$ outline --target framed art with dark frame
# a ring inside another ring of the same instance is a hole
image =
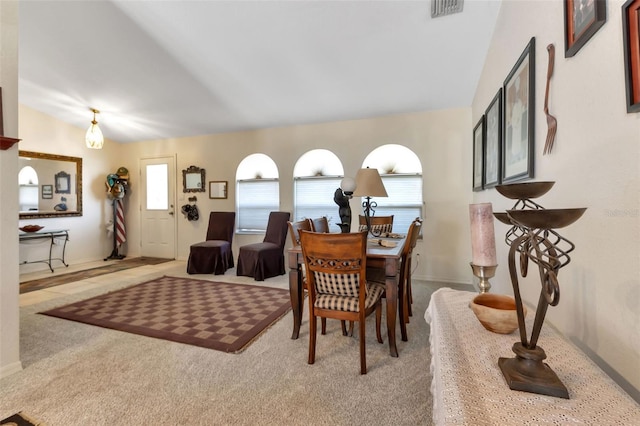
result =
[[[62,171],[54,175],[55,187],[55,193],[67,194],[71,194],[70,187],[70,174]]]
[[[533,177],[534,155],[535,99],[535,37],[532,37],[504,82],[502,90],[504,102],[503,107],[503,137],[501,149],[501,183],[509,183]]]
[[[639,30],[640,22],[640,0],[628,0],[622,7],[622,20],[625,67],[627,110],[628,113],[635,112],[640,112],[640,34]]]
[[[603,26],[606,21],[606,0],[564,0],[564,16],[565,38],[565,58],[574,56],[597,31]]]
[[[487,109],[485,113],[485,130],[484,153],[484,175],[483,180],[485,189],[494,187],[500,183],[501,176],[500,171],[501,158],[500,153],[502,134],[502,88],[500,88]]]
[[[227,191],[228,181],[209,181],[209,199],[227,199]]]
[[[41,195],[42,199],[53,199],[53,185],[42,185],[41,190],[42,190],[42,194]]]
[[[479,191],[483,190],[483,175],[484,157],[483,159],[485,130],[484,129],[484,114],[473,129],[473,182],[472,186],[474,191]]]

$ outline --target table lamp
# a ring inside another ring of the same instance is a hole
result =
[[[365,197],[365,201],[362,203],[368,231],[374,236],[378,236],[380,235],[381,231],[377,231],[377,235],[371,226],[371,218],[375,213],[375,209],[378,203],[370,201],[372,197],[388,197],[387,193],[379,173],[377,169],[372,169],[368,167],[358,170],[355,180],[356,182],[356,188],[353,194],[353,196]]]

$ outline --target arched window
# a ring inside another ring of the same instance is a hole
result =
[[[237,232],[244,233],[254,233],[265,232],[270,212],[279,210],[279,173],[275,163],[268,155],[257,153],[248,156],[239,163],[236,174],[236,201],[237,223]]]
[[[379,147],[372,151],[364,160],[363,167],[377,168],[389,197],[377,197],[374,201],[378,204],[374,214],[379,216],[394,215],[393,232],[406,233],[412,221],[417,217],[422,217],[422,208],[423,204],[422,193],[422,167],[419,159],[415,153],[407,147],[396,144],[388,144]]]
[[[306,218],[315,218],[326,216],[329,222],[331,232],[340,232],[336,222],[340,222],[338,215],[338,207],[333,200],[335,191],[339,188],[344,174],[342,163],[334,153],[325,149],[316,149],[307,152],[300,157],[294,167],[294,220],[297,221]]]
[[[38,211],[39,191],[39,182],[37,173],[33,167],[29,166],[24,166],[19,172],[18,178],[19,182],[19,207],[20,211]]]

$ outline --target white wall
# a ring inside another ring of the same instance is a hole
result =
[[[214,210],[235,210],[235,174],[237,166],[247,155],[258,152],[269,155],[278,164],[281,182],[280,192],[281,210],[293,212],[293,167],[300,156],[311,149],[324,148],[332,151],[342,160],[346,175],[354,176],[368,153],[380,145],[391,143],[405,145],[416,153],[422,162],[424,177],[425,224],[423,241],[418,244],[417,251],[420,255],[416,277],[455,282],[470,282],[471,276],[468,262],[470,250],[465,229],[466,207],[470,200],[469,185],[471,173],[467,166],[471,158],[467,148],[471,126],[470,109],[455,109],[349,121],[268,129],[256,131],[142,142],[123,146],[125,165],[130,171],[139,169],[138,160],[145,157],[156,157],[177,154],[177,176],[178,258],[186,259],[191,244],[202,240],[206,232],[208,212]],[[180,212],[180,206],[186,203],[190,194],[182,193],[181,170],[193,165],[206,169],[206,180],[229,180],[229,198],[225,200],[210,200],[207,193],[196,193],[201,220],[190,223]],[[137,182],[132,177],[127,231],[130,241],[139,241],[139,193],[136,189]],[[235,254],[240,245],[261,240],[263,235],[236,235],[234,242]],[[138,248],[129,245],[129,253],[138,254]],[[352,207],[357,212],[359,200],[353,200]]]
[[[626,114],[621,16],[622,0],[608,0],[607,5],[607,22],[573,58],[564,58],[563,2],[539,1],[503,1],[490,49],[472,107],[474,124],[479,119],[532,36],[536,37],[535,181],[556,181],[551,191],[538,201],[547,208],[588,207],[586,214],[572,225],[559,232],[577,245],[570,262],[560,273],[561,300],[558,306],[549,308],[546,322],[554,325],[588,354],[638,400],[640,385],[640,202],[640,114]],[[555,70],[551,82],[549,110],[558,119],[558,129],[552,154],[542,156],[547,129],[543,108],[548,57],[546,46],[552,42],[556,47]],[[499,268],[492,284],[496,293],[512,294],[507,264],[508,247],[503,242],[508,226],[496,223]],[[491,188],[474,194],[474,202],[493,202],[494,211],[502,211],[514,205]],[[528,303],[537,304],[540,286],[536,271],[520,285]],[[554,350],[539,343],[548,352]]]
[[[18,143],[11,148],[0,151],[0,185],[3,202],[0,211],[0,279],[0,378],[22,369],[19,354],[18,260],[16,247],[18,243],[17,229],[18,225],[18,182],[17,178],[18,168]],[[17,2],[0,2],[0,85],[2,92],[4,136],[12,138],[18,138],[18,89],[17,68],[18,58],[17,54],[18,20]]]
[[[113,218],[111,203],[107,198],[105,182],[108,174],[115,173],[123,159],[120,144],[107,140],[102,150],[87,149],[84,140],[86,129],[80,129],[57,120],[47,115],[21,105],[19,111],[20,136],[22,140],[19,145],[20,150],[62,155],[82,158],[83,215],[79,217],[44,218],[20,220],[20,226],[27,224],[37,224],[50,229],[69,229],[69,241],[66,248],[66,259],[74,264],[103,259],[108,256],[113,248],[113,242],[106,229],[106,223]],[[20,266],[21,273],[47,268],[45,264],[32,264]],[[31,246],[27,248],[21,248],[21,256],[38,256],[31,252],[40,248]],[[92,117],[87,109],[87,128]]]

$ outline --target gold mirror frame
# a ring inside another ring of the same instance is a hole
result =
[[[206,192],[205,183],[205,170],[198,167],[192,165],[188,168],[186,170],[182,170],[183,176],[183,192]]]
[[[49,211],[32,213],[34,212],[23,212],[19,213],[19,220],[28,219],[43,218],[72,217],[83,216],[82,207],[82,158],[52,154],[19,150],[19,157],[41,159],[58,161],[71,162],[75,164],[76,168],[75,179],[76,196],[77,200],[77,206],[76,210],[70,211]]]

